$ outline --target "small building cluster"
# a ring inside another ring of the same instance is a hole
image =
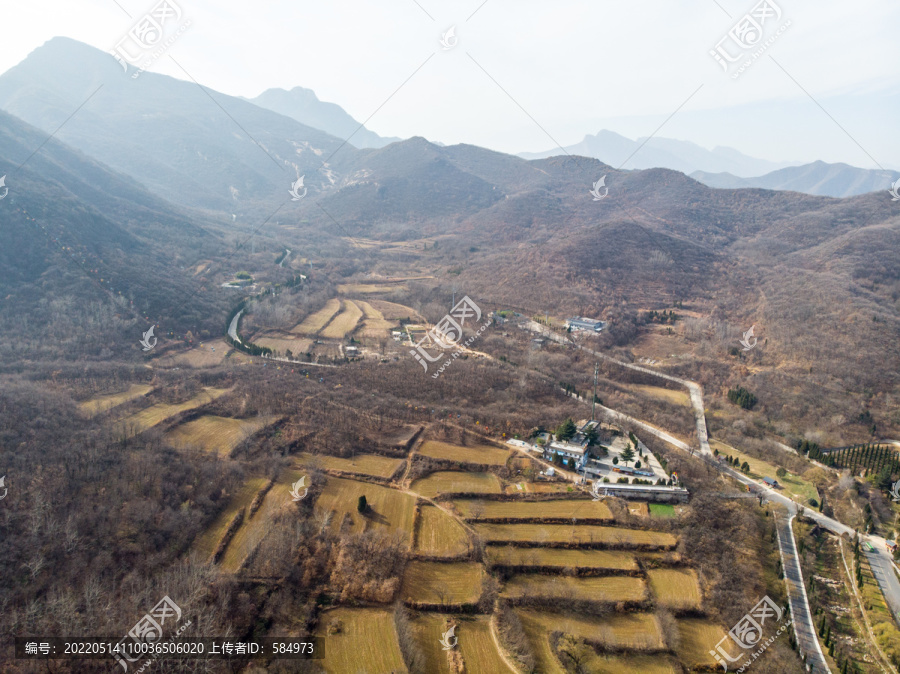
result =
[[[580,317],[577,316],[566,320],[565,327],[573,331],[584,331],[599,332],[603,330],[607,323],[599,319]]]

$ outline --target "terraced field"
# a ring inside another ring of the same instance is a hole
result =
[[[390,672],[403,673],[407,672],[399,646],[392,613],[386,610],[369,608],[338,608],[326,611],[322,614],[318,636],[323,637],[319,642],[324,658],[318,661],[329,674],[340,674],[363,672]],[[340,623],[340,630],[335,632],[328,627]]]
[[[158,362],[160,367],[184,366],[194,368],[201,368],[214,367],[221,364],[231,350],[230,346],[220,339],[204,342],[184,352],[160,358]]]
[[[284,333],[276,331],[269,331],[258,337],[254,337],[252,341],[258,345],[272,349],[280,354],[286,354],[287,349],[291,351],[295,359],[308,352],[311,352],[313,347],[313,340],[309,338],[295,336],[288,333]]]
[[[510,452],[504,449],[485,445],[470,447],[464,447],[438,441],[429,440],[424,443],[418,451],[421,455],[433,458],[468,463],[501,466],[505,465],[510,456]]]
[[[337,286],[339,294],[366,294],[387,293],[399,290],[406,290],[407,286],[403,284],[341,284]]]
[[[540,612],[529,610],[519,610],[518,614],[529,637],[538,641],[553,631],[562,631],[612,649],[645,650],[657,650],[665,647],[660,627],[654,615],[649,613],[614,614],[600,618],[580,617],[548,612]]]
[[[239,528],[231,540],[220,562],[220,568],[224,571],[231,573],[237,573],[249,556],[259,544],[271,528],[271,521],[275,514],[282,510],[294,508],[293,501],[290,491],[291,485],[304,474],[298,471],[288,470],[282,473],[266,495],[261,505],[249,519],[245,518],[243,525]]]
[[[700,608],[701,602],[701,592],[698,579],[695,571],[691,569],[650,569],[647,573],[651,588],[658,604],[673,609],[691,609]]]
[[[473,619],[460,620],[458,632],[458,647],[461,651],[467,672],[482,672],[494,674],[515,674],[506,663],[498,651],[490,631],[490,616],[479,616]]]
[[[86,416],[91,418],[131,400],[148,394],[153,390],[153,386],[149,385],[136,384],[132,384],[126,391],[119,393],[98,396],[78,404],[79,410]]]
[[[415,497],[405,493],[373,484],[341,478],[329,477],[326,485],[317,500],[316,511],[326,513],[332,513],[331,526],[333,530],[337,530],[347,515],[352,521],[352,531],[359,532],[375,527],[401,530],[410,541],[414,524],[415,510]],[[357,502],[360,495],[365,495],[371,511],[365,517],[357,512]]]
[[[486,548],[487,557],[490,563],[505,566],[532,566],[587,568],[628,571],[633,571],[639,569],[634,553],[618,550],[600,550],[553,548],[528,548],[508,546],[492,546]]]
[[[115,423],[130,437],[138,434],[154,426],[179,413],[197,408],[207,404],[227,393],[228,389],[205,388],[200,394],[182,403],[175,404],[165,403],[159,403],[141,411],[119,420]]]
[[[415,552],[423,555],[452,557],[466,553],[469,548],[467,535],[461,524],[438,507],[430,505],[422,505],[416,524],[416,537]]]
[[[501,595],[508,598],[537,597],[562,598],[576,600],[586,600],[604,602],[629,601],[641,601],[647,597],[647,586],[642,578],[629,576],[593,577],[580,578],[565,576],[551,576],[532,574],[520,574],[512,577],[504,584]]]
[[[363,315],[362,311],[354,302],[346,300],[342,302],[342,310],[328,324],[320,333],[321,337],[332,339],[342,339],[348,334],[354,331],[356,327]]]
[[[710,651],[715,649],[720,640],[726,635],[726,631],[707,620],[699,619],[681,619],[677,621],[679,637],[676,652],[678,657],[684,665],[695,668],[706,667],[713,669],[718,666]],[[734,658],[737,654],[737,646],[728,638],[722,645]]]
[[[440,641],[447,628],[447,620],[444,614],[421,612],[411,621],[413,634],[417,645],[424,656],[423,671],[436,674],[452,674],[449,665],[447,654],[442,648]]]
[[[386,320],[382,312],[368,302],[359,300],[354,300],[355,304],[363,311],[364,319],[361,331],[361,336],[371,338],[387,337],[391,329],[397,327],[398,323],[394,320]]]
[[[521,491],[515,485],[511,485],[506,489],[507,493],[565,493],[574,491],[571,482],[539,482],[529,483],[524,481],[519,483],[522,487]]]
[[[496,543],[512,542],[557,543],[595,544],[636,546],[674,547],[678,540],[670,533],[594,525],[532,524],[509,524],[475,523],[472,526],[485,541]]]
[[[210,415],[206,415],[194,420],[180,425],[168,432],[165,436],[166,441],[176,448],[187,450],[198,450],[215,453],[222,457],[228,457],[241,442],[277,420],[277,416],[266,416],[247,419],[235,419]]]
[[[373,308],[381,313],[385,319],[390,320],[408,319],[413,322],[420,322],[425,319],[413,309],[404,305],[382,300],[370,300],[369,303]]]
[[[212,556],[226,530],[236,513],[250,505],[256,495],[268,482],[264,477],[254,477],[248,479],[231,499],[226,507],[216,518],[207,530],[197,538],[192,547],[201,557],[205,561]]]
[[[391,458],[373,454],[362,454],[349,458],[344,458],[325,455],[313,455],[304,452],[298,459],[298,465],[307,466],[314,465],[326,470],[330,470],[367,475],[384,478],[390,478],[404,463],[402,459]]]
[[[596,674],[679,674],[683,671],[681,667],[665,656],[628,655],[624,656],[602,656],[598,655],[585,662],[586,670]]]
[[[428,498],[433,498],[442,493],[501,493],[502,487],[499,479],[491,473],[473,473],[453,471],[437,471],[424,478],[414,481],[411,486],[411,490]]]
[[[603,501],[581,500],[522,501],[482,501],[474,499],[455,500],[453,504],[465,519],[525,519],[552,518],[605,520],[610,521],[614,519],[612,513]]]
[[[328,300],[323,308],[306,317],[303,321],[291,330],[292,333],[296,333],[310,335],[315,335],[327,325],[338,312],[341,308],[341,301],[335,298]]]
[[[435,562],[413,561],[406,566],[400,593],[403,601],[442,604],[476,603],[481,593],[481,587],[484,570],[480,564],[472,562]]]

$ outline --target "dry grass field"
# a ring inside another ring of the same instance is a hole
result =
[[[589,577],[581,578],[565,576],[551,576],[535,574],[514,575],[504,584],[501,595],[508,598],[535,597],[547,597],[605,602],[628,601],[641,601],[647,597],[647,588],[643,579],[631,576]]]
[[[502,489],[499,478],[490,473],[472,473],[452,471],[437,471],[424,478],[414,481],[411,486],[411,490],[428,498],[433,498],[442,493],[501,493]]]
[[[321,469],[368,475],[384,478],[390,478],[400,467],[405,462],[401,459],[391,458],[373,454],[362,454],[349,458],[344,458],[325,455],[312,455],[304,452],[298,458],[298,465],[321,468]]]
[[[342,302],[342,310],[328,324],[320,333],[320,336],[331,339],[342,339],[348,334],[354,331],[356,327],[363,315],[363,311],[352,301],[346,300]]]
[[[160,358],[157,362],[160,367],[172,367],[177,366],[181,367],[200,368],[214,367],[220,365],[231,351],[231,347],[222,340],[218,339],[209,342],[205,341],[184,352]]]
[[[219,389],[207,387],[195,397],[179,404],[159,403],[122,419],[116,422],[117,426],[121,427],[129,437],[140,433],[154,426],[179,413],[197,408],[207,404],[227,393],[229,389]]]
[[[331,526],[335,531],[347,515],[353,520],[352,531],[359,532],[375,527],[401,530],[409,541],[413,530],[415,515],[415,497],[405,493],[373,484],[341,478],[329,477],[327,483],[316,504],[316,510],[325,513],[332,513]],[[365,517],[357,512],[357,502],[360,495],[365,495],[371,511]]]
[[[236,419],[207,415],[180,425],[168,432],[165,436],[166,441],[176,448],[187,450],[199,450],[218,453],[219,457],[228,457],[239,444],[275,421],[279,417],[273,416],[256,417],[247,419]]]
[[[647,573],[654,597],[659,605],[674,609],[687,609],[700,608],[702,598],[698,579],[695,571],[691,569],[650,569]]]
[[[125,391],[120,393],[104,395],[92,398],[78,404],[79,410],[86,416],[91,418],[131,400],[149,394],[153,389],[152,385],[133,384]]]
[[[261,346],[268,347],[283,355],[289,349],[296,358],[303,354],[312,351],[313,341],[312,339],[301,337],[278,331],[268,331],[260,336],[252,339],[253,343]]]
[[[632,384],[628,387],[641,395],[689,408],[691,404],[689,395],[686,390],[679,389],[675,390],[662,387]]]
[[[319,624],[320,647],[323,652],[323,659],[317,661],[330,674],[354,674],[361,672],[407,673],[398,642],[392,613],[386,610],[369,608],[337,608],[323,612]],[[339,631],[334,632],[336,625],[340,625]]]
[[[683,669],[665,656],[655,655],[644,655],[632,653],[626,655],[595,655],[583,663],[584,670],[595,674],[680,674]],[[549,635],[551,631],[544,621],[520,614],[525,631],[536,657],[537,670],[543,674],[566,674],[566,671],[560,664],[549,644]]]
[[[296,333],[310,335],[315,335],[327,325],[338,312],[341,307],[341,303],[339,299],[334,298],[328,300],[323,308],[306,317],[300,324],[291,329],[291,333]]]
[[[390,330],[398,326],[397,321],[385,319],[383,313],[377,309],[368,302],[355,299],[354,303],[363,311],[364,319],[360,333],[362,337],[376,339],[389,336]]]
[[[421,612],[411,622],[416,643],[424,657],[423,670],[429,674],[452,674],[449,665],[447,654],[442,648],[440,641],[447,628],[447,615]],[[457,630],[458,637],[461,630]]]
[[[249,556],[256,548],[271,528],[271,521],[275,514],[286,509],[293,509],[293,499],[290,492],[291,485],[302,477],[304,473],[292,470],[288,470],[283,472],[264,498],[262,503],[250,519],[245,519],[243,524],[237,531],[231,540],[220,562],[220,568],[224,571],[231,573],[237,573]]]
[[[705,667],[712,669],[718,666],[710,651],[715,649],[717,644],[726,634],[725,630],[706,620],[700,619],[681,619],[677,621],[679,637],[676,650],[678,657],[685,666],[694,668]],[[734,658],[736,654],[736,647],[729,638],[722,644]]]
[[[509,546],[487,546],[486,550],[487,558],[490,563],[506,566],[536,566],[586,568],[633,571],[638,569],[635,555],[628,551],[549,548],[524,548]]]
[[[470,562],[436,562],[412,561],[406,566],[400,593],[404,601],[442,604],[475,603],[480,596],[484,570],[481,564]]]
[[[506,490],[507,493],[565,493],[574,491],[571,482],[535,482],[531,483],[523,481],[518,483],[522,486],[521,490],[516,487],[516,484],[509,485]]]
[[[372,294],[393,292],[398,290],[403,291],[408,290],[405,284],[361,284],[341,284],[337,286],[338,292],[342,294]]]
[[[479,616],[472,619],[462,619],[459,624],[458,635],[458,647],[461,651],[467,672],[483,672],[493,674],[516,674],[509,667],[498,651],[490,630],[490,616]]]
[[[613,521],[612,513],[606,504],[601,501],[583,500],[523,501],[483,501],[472,499],[465,499],[452,502],[464,518],[473,520],[490,518],[519,519],[545,518],[590,519]]]
[[[681,667],[664,656],[630,655],[623,656],[599,655],[589,659],[586,663],[586,670],[596,674],[679,674],[683,671]]]
[[[492,542],[528,541],[538,543],[593,543],[613,545],[673,547],[677,544],[677,539],[670,533],[594,525],[532,524],[506,524],[476,523],[471,525],[485,541]]]
[[[415,552],[423,555],[452,557],[466,553],[469,548],[467,535],[461,524],[438,507],[430,505],[423,505],[420,510],[416,525],[416,539]]]
[[[470,447],[463,447],[438,441],[429,440],[423,443],[417,453],[428,457],[465,463],[492,465],[500,466],[505,465],[510,456],[510,452],[504,449],[485,445]]]
[[[234,515],[240,510],[249,506],[258,492],[267,484],[267,480],[261,476],[248,479],[231,499],[226,507],[216,518],[207,530],[196,539],[192,547],[200,555],[203,560],[207,560],[212,556]]]
[[[413,322],[421,322],[425,320],[420,314],[413,309],[404,305],[386,301],[373,299],[368,302],[374,309],[380,312],[385,319],[390,320],[408,319]]]
[[[567,674],[565,669],[561,666],[550,645],[549,640],[550,631],[545,628],[542,621],[532,617],[524,612],[519,612],[519,616],[531,649],[535,656],[536,670],[542,674]],[[537,616],[541,614],[533,614]]]
[[[613,614],[599,618],[572,616],[557,613],[520,610],[519,615],[527,631],[534,633],[541,631],[548,633],[558,630],[613,649],[646,650],[657,650],[665,647],[661,630],[657,620],[652,613]]]

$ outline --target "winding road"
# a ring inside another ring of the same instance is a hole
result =
[[[715,457],[709,445],[701,387],[697,383],[626,362],[577,344],[570,339],[534,321],[527,323],[528,329],[560,344],[573,345],[593,355],[626,368],[678,383],[688,389],[695,418],[700,451],[699,458],[743,484],[752,485],[769,500],[784,506],[792,518],[800,513],[836,535],[851,537],[856,533],[854,529],[836,520],[796,502],[781,493],[734,470]],[[886,540],[879,536],[861,534],[861,541],[870,541],[874,551],[864,550],[876,579],[896,622],[900,625],[900,581],[897,576],[900,571],[885,546]],[[694,456],[696,449],[666,432],[638,419],[598,404],[602,412],[613,420],[629,422],[671,445]],[[805,604],[807,615],[809,611],[804,586],[788,582],[789,589],[794,586],[794,591],[790,593],[792,605],[796,602]],[[822,657],[822,671],[829,671]],[[802,587],[802,603],[797,591]],[[791,545],[796,550],[791,531]],[[821,651],[816,641],[819,656]]]
[[[777,516],[777,538],[785,580],[788,590],[793,626],[800,652],[806,655],[812,674],[822,674],[830,671],[815,632],[815,628],[810,609],[791,523],[796,515],[791,513],[789,517]]]

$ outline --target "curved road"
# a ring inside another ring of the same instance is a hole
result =
[[[824,528],[838,535],[853,536],[856,531],[852,528],[794,501],[781,493],[734,470],[715,458],[709,445],[701,388],[697,383],[632,364],[576,344],[574,345],[596,356],[626,368],[645,373],[681,384],[688,389],[695,417],[700,450],[699,457],[717,469],[746,485],[753,485],[770,500],[785,506],[792,515],[802,513]],[[876,579],[896,622],[900,625],[900,581],[897,576],[900,570],[895,564],[892,556],[885,547],[886,540],[879,536],[861,534],[861,541],[870,541],[874,551],[864,550]],[[695,448],[663,431],[637,419],[603,406],[598,405],[602,411],[613,419],[629,421],[680,450],[695,454]],[[531,320],[529,329],[559,343],[571,345],[572,341]]]
[[[806,654],[811,674],[830,672],[816,633],[811,613],[791,524],[795,515],[791,513],[789,517],[777,516],[777,536],[785,582],[787,586],[794,630],[801,653]]]

